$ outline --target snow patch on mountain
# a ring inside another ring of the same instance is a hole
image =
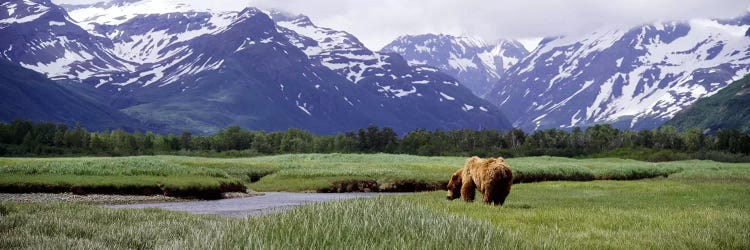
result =
[[[16,1],[10,1],[0,4],[0,8],[6,9],[7,15],[0,15],[0,30],[10,24],[25,23],[35,21],[48,12],[50,8],[44,5],[28,0],[24,0],[20,2]]]
[[[361,42],[349,33],[316,26],[305,16],[290,16],[286,14],[276,12],[272,14],[278,26],[280,32],[285,34],[290,41],[312,59],[319,60],[321,64],[333,70],[342,74],[347,79],[355,83],[359,82],[364,78],[364,74],[370,69],[379,69],[387,65],[387,57],[384,55],[380,55],[368,50]]]
[[[386,46],[380,51],[398,53],[413,65],[424,64],[433,66],[455,77],[479,96],[484,96],[504,73],[508,69],[529,53],[518,41],[500,41],[494,44],[488,43],[477,37],[441,35],[426,34],[414,36],[401,36]]]
[[[473,95],[455,79],[428,65],[411,65],[398,54],[373,52],[348,33],[315,26],[304,16],[272,20],[267,14],[273,13],[252,8],[221,10],[194,7],[179,0],[116,0],[98,4],[69,6],[72,18],[61,8],[45,0],[32,0],[49,8],[45,13],[24,13],[21,7],[26,0],[11,0],[15,5],[4,4],[8,11],[0,10],[0,20],[11,20],[1,14],[10,13],[16,21],[41,15],[33,21],[0,25],[0,36],[23,39],[0,40],[1,56],[13,62],[44,73],[49,77],[77,81],[97,87],[96,92],[112,98],[112,103],[132,117],[151,124],[168,124],[180,130],[198,128],[207,134],[233,123],[255,129],[272,130],[298,127],[326,133],[333,133],[375,124],[392,127],[401,132],[419,128],[435,129],[460,128],[508,128],[508,122],[497,108]]]
[[[452,101],[456,99],[442,92],[439,92],[441,96],[447,100]]]
[[[124,33],[122,29],[116,29],[104,34],[106,36],[114,41],[114,48],[111,50],[119,57],[133,62],[148,63],[155,63],[175,55],[186,48],[181,47],[170,50],[167,49],[175,44],[186,42],[200,36],[219,33],[227,29],[232,22],[237,20],[237,13],[176,13],[165,15],[164,20],[154,20],[166,22],[174,21],[187,23],[182,31],[176,31],[169,29],[152,29],[145,32],[136,34]],[[190,23],[193,23],[197,19],[203,19],[203,24],[199,26],[190,27]],[[149,16],[147,15],[140,18],[148,19],[155,16]]]
[[[67,75],[71,70],[72,64],[76,62],[90,60],[94,58],[94,56],[87,52],[82,50],[80,51],[75,51],[64,49],[62,56],[46,63],[38,62],[35,64],[27,64],[23,62],[19,63],[25,67],[40,72],[44,73],[50,77],[58,77]],[[58,37],[58,41],[48,41],[42,42],[36,45],[41,47],[50,46],[57,46],[65,48],[69,40],[65,37]],[[76,78],[84,79],[88,78],[83,71],[82,74],[75,75]]]
[[[74,24],[63,9],[46,0],[11,0],[0,4],[0,37],[14,38],[0,40],[1,57],[43,74],[52,79],[71,79],[80,81],[98,77],[109,77],[112,73],[133,70],[133,65],[110,54],[105,47],[106,41],[92,36]]]
[[[309,58],[334,71],[353,83],[369,89],[394,102],[401,109],[408,107],[419,110],[423,109],[422,105],[440,105],[438,109],[454,110],[471,114],[492,113],[497,114],[497,110],[475,96],[458,81],[443,73],[438,69],[413,60],[408,62],[398,55],[390,52],[374,52],[368,49],[352,35],[345,32],[317,26],[310,21],[308,17],[301,15],[293,15],[277,12],[270,13],[278,26],[278,31],[286,36],[291,43],[306,54]],[[461,40],[464,46],[457,49],[463,53],[477,46],[485,46],[480,39],[466,38]],[[468,60],[455,56],[453,62],[463,68],[478,68],[477,60]],[[423,47],[417,47],[424,52],[430,52],[431,48]]]
[[[85,29],[94,32],[97,25],[110,25],[115,26],[126,22],[138,16],[152,14],[176,13],[187,12],[193,12],[197,11],[192,6],[180,1],[168,0],[144,0],[142,1],[113,1],[110,3],[103,3],[91,5],[69,6],[73,8],[68,8],[68,13],[79,25]]]
[[[652,128],[669,119],[699,98],[713,94],[731,82],[747,74],[750,69],[750,39],[744,36],[744,31],[750,27],[750,23],[736,22],[723,22],[716,20],[694,20],[687,22],[664,22],[627,29],[602,29],[583,36],[560,37],[546,40],[526,58],[511,68],[498,84],[492,94],[492,99],[506,111],[514,110],[523,112],[508,112],[515,125],[528,129],[553,128],[583,126],[599,123],[614,123],[623,128]]]
[[[217,11],[197,8],[183,1],[175,0],[158,1],[150,0],[142,1],[118,1],[89,5],[70,6],[71,14],[78,24],[92,34],[106,38],[113,43],[104,49],[115,57],[140,66],[115,80],[105,82],[116,86],[125,86],[133,84],[146,87],[156,83],[160,86],[164,86],[181,81],[182,77],[220,69],[224,60],[211,55],[196,51],[191,43],[205,36],[217,36],[231,29],[236,25],[242,25],[262,11],[250,7],[239,11]],[[234,51],[235,53],[248,49],[254,45],[274,43],[273,37],[267,31],[260,34],[248,34],[244,40]],[[96,87],[101,87],[105,83],[100,80]],[[283,46],[286,44],[276,42],[275,46]]]

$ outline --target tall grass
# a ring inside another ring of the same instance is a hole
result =
[[[588,156],[586,157],[601,158],[614,158],[631,159],[643,161],[654,162],[679,161],[693,159],[708,160],[731,163],[746,163],[750,162],[750,155],[739,153],[733,153],[721,151],[705,151],[687,152],[665,149],[659,150],[647,148],[632,148],[624,147],[608,151],[603,152]]]
[[[163,186],[180,179],[209,180],[223,179],[228,183],[238,184],[242,182],[252,189],[260,191],[310,191],[329,189],[337,183],[355,180],[374,182],[383,187],[390,187],[399,183],[408,182],[437,186],[444,185],[452,173],[464,165],[465,157],[430,157],[403,155],[377,154],[297,154],[232,159],[173,156],[154,156],[111,158],[50,158],[46,159],[0,158],[0,174],[7,178],[0,178],[0,189],[4,182],[22,183],[26,180],[33,180],[39,176],[59,176],[58,180],[51,184],[65,182],[76,186],[70,180],[80,180],[69,176],[115,177],[132,181],[133,185],[141,185],[140,177],[165,177],[159,181]],[[514,182],[519,183],[568,180],[577,181],[606,180],[633,180],[658,177],[679,178],[690,178],[695,175],[719,178],[739,178],[747,181],[748,177],[731,177],[749,168],[750,164],[732,164],[698,160],[656,163],[608,158],[586,159],[577,159],[554,157],[527,157],[507,159],[514,171]],[[204,186],[216,186],[209,183]]]
[[[276,162],[280,164],[278,170],[256,182],[249,185],[253,189],[265,191],[290,191],[313,190],[329,187],[332,182],[347,180],[373,180],[385,185],[402,180],[415,180],[433,184],[446,182],[455,170],[463,166],[465,157],[432,157],[378,154],[371,155],[321,154],[305,154],[303,155],[288,155],[250,158],[246,161],[257,163],[262,162]],[[656,163],[608,158],[588,159],[576,159],[556,157],[527,157],[506,159],[513,168],[515,183],[567,180],[578,181],[603,180],[631,180],[669,176],[677,173],[695,171],[711,168],[731,168],[737,166],[749,167],[750,164],[730,164],[707,161],[689,161]]]
[[[216,217],[196,216],[154,209],[138,210],[114,210],[79,204],[61,203],[46,205],[19,205],[18,204],[0,204],[0,248],[5,249],[147,249],[162,248],[178,241],[184,241],[198,232],[208,233],[213,230],[223,230],[228,220]]]
[[[72,192],[80,194],[96,193],[119,194],[144,194],[148,195],[161,194],[176,196],[187,196],[207,198],[219,198],[222,192],[231,191],[244,191],[245,187],[241,182],[222,170],[214,168],[184,166],[158,157],[137,157],[109,158],[62,158],[40,159],[10,159],[5,161],[8,165],[0,166],[0,192]]]
[[[634,180],[659,177],[667,177],[670,175],[684,170],[679,164],[663,163],[649,163],[632,160],[612,159],[575,159],[555,157],[532,157],[528,158],[507,159],[513,165],[515,182],[527,182],[550,181],[566,180],[573,181],[608,180]]]
[[[312,205],[297,208],[285,213],[242,219],[232,219],[150,209],[129,209],[115,210],[76,204],[0,204],[0,248],[23,248],[38,249],[61,248],[71,249],[98,248],[159,249],[491,249],[720,249],[748,249],[750,245],[750,195],[750,187],[741,181],[727,182],[709,178],[704,182],[664,179],[633,181],[551,182],[515,185],[504,207],[445,200],[444,192],[389,196]]]
[[[0,232],[7,232],[0,240],[0,248],[64,248],[68,249],[107,248],[151,249],[156,248],[185,249],[378,249],[388,248],[409,249],[483,249],[487,246],[517,247],[518,242],[490,223],[435,212],[415,204],[394,199],[378,198],[371,200],[362,200],[305,206],[287,213],[264,217],[243,219],[227,219],[208,216],[197,216],[151,209],[143,210],[113,210],[82,205],[61,204],[49,205],[0,205],[1,216]]]
[[[515,185],[505,205],[501,208],[473,203],[443,201],[445,195],[439,192],[420,195],[398,197],[452,215],[461,215],[483,221],[488,221],[507,231],[515,233],[523,239],[522,244],[534,248],[592,249],[747,249],[750,245],[750,234],[746,233],[750,225],[750,187],[741,181],[727,181],[708,178],[703,182],[697,183],[682,179],[662,179],[634,181],[550,182]]]
[[[519,244],[518,240],[492,224],[482,221],[468,219],[457,215],[448,215],[430,210],[419,205],[395,199],[381,197],[368,200],[359,200],[306,206],[286,213],[270,216],[248,219],[232,225],[229,233],[217,233],[217,238],[228,248],[240,246],[250,249],[446,249],[485,249],[489,246],[501,248],[517,248]],[[187,241],[178,247],[193,248],[207,248],[215,245],[195,238]]]
[[[113,157],[91,158],[71,158],[31,159],[26,161],[18,162],[0,168],[0,174],[39,175],[67,175],[90,176],[204,176],[224,178],[230,177],[226,172],[217,169],[201,167],[187,167],[158,157],[141,156],[137,157]]]
[[[298,191],[317,190],[331,187],[332,183],[339,181],[354,180],[374,180],[383,186],[406,180],[413,180],[428,183],[444,182],[448,176],[463,164],[464,158],[456,157],[425,157],[405,155],[372,154],[297,154],[295,155],[285,155],[235,159],[197,158],[170,158],[182,164],[197,166],[216,166],[222,169],[233,169],[238,172],[256,173],[263,171],[264,177],[255,182],[247,184],[250,188],[261,191]]]

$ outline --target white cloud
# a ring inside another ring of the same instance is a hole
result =
[[[246,5],[269,9],[274,8],[307,15],[318,25],[351,32],[372,49],[379,49],[399,35],[430,33],[444,33],[458,35],[476,35],[489,40],[504,38],[525,38],[525,45],[529,44],[529,38],[573,34],[587,32],[603,26],[631,26],[650,22],[666,20],[686,20],[696,18],[730,18],[746,13],[749,4],[747,0],[723,0],[717,1],[695,0],[568,0],[502,0],[498,1],[474,0],[382,0],[376,1],[362,0],[212,0],[183,0],[213,8],[230,7],[237,8]],[[96,2],[91,0],[52,0],[58,3],[73,3]]]
[[[531,38],[521,38],[517,39],[527,50],[531,51],[536,48],[543,38],[544,37],[535,37]]]

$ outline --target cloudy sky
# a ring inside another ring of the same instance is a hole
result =
[[[590,31],[607,26],[630,26],[657,21],[674,20],[686,20],[696,18],[729,18],[738,16],[748,11],[750,4],[750,0],[407,0],[210,0],[179,0],[190,2],[199,7],[232,9],[247,5],[268,9],[273,8],[308,15],[317,25],[347,31],[355,35],[371,49],[379,49],[400,35],[430,33],[440,33],[478,36],[490,41],[505,38],[521,39],[527,46],[532,47],[539,37],[563,35],[573,35]],[[102,0],[52,0],[57,3],[85,3],[98,2]]]

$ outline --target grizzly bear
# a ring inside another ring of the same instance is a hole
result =
[[[512,182],[512,170],[502,157],[483,159],[475,156],[468,159],[463,167],[454,173],[448,183],[448,199],[451,200],[458,198],[459,194],[465,201],[470,202],[474,200],[475,194],[475,189],[478,189],[482,194],[484,202],[488,204],[493,203],[496,205],[503,205],[506,198],[511,190]]]

